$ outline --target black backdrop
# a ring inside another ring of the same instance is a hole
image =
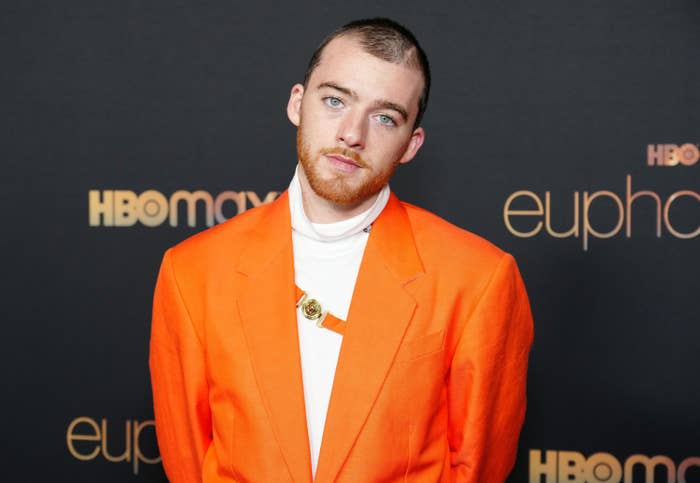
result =
[[[700,482],[700,422],[699,206],[700,4],[695,0],[485,1],[260,2],[104,1],[3,1],[0,19],[0,134],[2,235],[3,387],[3,481],[128,482],[165,480],[155,448],[147,358],[151,296],[159,261],[165,248],[206,227],[207,201],[200,201],[190,228],[181,190],[213,198],[210,212],[229,217],[258,200],[287,186],[295,164],[294,131],[283,112],[291,85],[301,79],[309,55],[327,32],[351,19],[377,15],[394,17],[414,30],[430,56],[435,84],[424,123],[428,140],[415,161],[398,171],[391,187],[401,196],[491,240],[517,257],[529,290],[537,328],[529,376],[529,408],[512,481],[619,481],[617,465],[631,481]],[[649,479],[633,455],[660,456]],[[627,180],[633,193],[644,191],[628,209]],[[552,235],[578,227],[565,238]],[[666,154],[663,144],[680,146]]]

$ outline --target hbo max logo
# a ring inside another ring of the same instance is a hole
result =
[[[169,197],[156,190],[148,190],[138,194],[130,190],[90,190],[88,194],[89,225],[93,227],[102,226],[113,227],[129,227],[138,223],[150,227],[160,226],[167,221],[173,228],[180,224],[179,214],[181,209],[186,214],[188,227],[197,226],[203,215],[206,226],[213,226],[215,222],[220,223],[235,215],[247,210],[249,203],[252,208],[271,201],[277,197],[278,193],[271,190],[262,200],[254,191],[224,191],[214,196],[206,191],[200,190],[192,192],[181,190],[176,191]],[[226,212],[233,213],[228,217]]]
[[[529,483],[672,483],[692,483],[700,481],[700,457],[688,457],[677,465],[667,456],[659,455],[651,457],[639,454],[631,455],[622,463],[610,453],[595,453],[587,458],[579,452],[571,451],[545,451],[544,458],[541,450],[531,449],[529,455]]]

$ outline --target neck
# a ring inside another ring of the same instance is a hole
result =
[[[378,193],[370,197],[355,204],[349,205],[341,205],[333,202],[321,197],[313,191],[309,183],[303,168],[299,168],[298,173],[301,189],[302,199],[304,211],[308,219],[314,223],[331,223],[345,220],[364,212],[372,206],[378,197]]]

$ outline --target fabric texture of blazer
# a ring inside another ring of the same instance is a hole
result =
[[[315,482],[448,482],[493,483],[504,481],[514,464],[519,433],[524,418],[527,362],[534,330],[527,295],[514,258],[486,241],[412,205],[400,202],[394,194],[372,227],[355,286],[332,389]],[[154,296],[150,359],[157,436],[165,470],[172,483],[217,482],[312,482],[297,329],[292,240],[288,196],[284,191],[276,201],[248,211],[188,239],[165,252]]]

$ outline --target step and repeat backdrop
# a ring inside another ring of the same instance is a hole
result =
[[[165,482],[156,443],[147,362],[152,292],[163,250],[191,235],[277,197],[287,186],[295,168],[295,132],[284,111],[291,86],[302,79],[309,56],[326,33],[354,18],[389,15],[413,29],[430,57],[434,85],[425,119],[426,145],[412,163],[399,169],[391,185],[398,195],[490,240],[517,257],[530,294],[536,326],[528,383],[529,406],[511,482],[700,483],[700,22],[698,0],[484,1],[242,2],[120,1],[5,1],[0,9],[2,62],[0,73],[2,257],[3,482]]]

